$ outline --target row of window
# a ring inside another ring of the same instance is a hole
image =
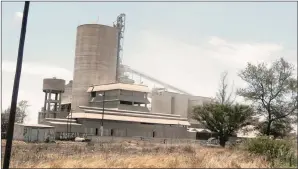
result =
[[[100,135],[100,129],[99,128],[95,128],[95,132],[94,133],[93,128],[90,128],[90,134],[95,134],[96,136]],[[115,133],[116,130],[114,129],[110,129],[108,135],[111,136],[116,136]],[[156,137],[156,131],[152,131],[152,137]],[[106,133],[105,134],[106,136]]]
[[[146,98],[146,94],[141,92],[136,92],[121,90],[120,93],[120,95],[127,96],[137,96],[141,97]],[[104,93],[106,94],[104,95],[109,96],[118,96],[118,93],[114,91],[108,91]],[[96,94],[98,93],[99,95],[99,92],[92,92],[91,93],[91,97],[96,97]]]

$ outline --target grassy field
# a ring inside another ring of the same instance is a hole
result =
[[[129,168],[212,168],[263,168],[268,167],[268,163],[261,157],[249,155],[248,153],[230,149],[201,147],[197,145],[181,145],[177,146],[169,145],[160,145],[134,141],[129,142],[115,143],[80,143],[70,142],[42,143],[36,144],[32,143],[16,142],[13,143],[12,159],[10,166],[14,168],[69,168],[73,167],[80,168],[116,168],[120,167]],[[5,141],[2,141],[2,158],[4,154]]]

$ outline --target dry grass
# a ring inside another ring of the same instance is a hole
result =
[[[169,146],[138,142],[106,143],[98,143],[94,144],[90,143],[84,143],[62,142],[46,144],[47,143],[38,144],[18,142],[14,142],[12,156],[11,167],[16,168],[264,168],[269,166],[263,158],[258,157],[254,157],[244,152],[229,149],[217,148],[209,148],[192,145]],[[2,148],[4,145],[2,141]]]

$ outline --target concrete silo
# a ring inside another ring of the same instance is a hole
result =
[[[79,111],[78,106],[88,105],[89,97],[87,90],[90,85],[97,85],[101,84],[114,83],[116,80],[117,54],[117,42],[118,29],[114,27],[96,24],[87,24],[78,26],[77,30],[76,45],[75,57],[74,70],[74,75],[72,89],[72,109],[75,112]]]

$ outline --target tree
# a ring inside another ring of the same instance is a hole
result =
[[[231,136],[237,131],[243,127],[248,125],[252,122],[253,110],[249,106],[237,104],[235,105],[232,103],[235,101],[231,101],[232,91],[229,95],[227,91],[228,86],[226,82],[227,73],[226,72],[222,74],[220,83],[220,87],[217,93],[217,101],[214,103],[205,104],[200,106],[195,107],[193,111],[193,118],[197,120],[203,124],[206,128],[214,132],[218,133],[219,138],[219,142],[222,147],[224,147],[230,136]]]
[[[231,136],[237,131],[243,127],[249,125],[252,119],[253,113],[253,111],[249,106],[237,104],[235,105],[223,104],[213,103],[209,103],[211,104],[207,104],[200,106],[198,106],[194,108],[194,119],[198,120],[199,121],[208,129],[219,134],[219,142],[222,147],[225,147],[225,144],[228,140],[230,136]]]
[[[270,66],[264,63],[262,63],[255,65],[248,63],[247,67],[244,70],[240,71],[239,76],[248,84],[246,88],[242,88],[237,91],[238,94],[248,100],[252,101],[254,106],[257,111],[259,116],[263,116],[266,117],[266,121],[261,124],[267,126],[260,131],[265,133],[264,134],[268,136],[273,133],[274,125],[283,124],[283,126],[286,126],[284,119],[288,118],[289,119],[293,118],[293,116],[297,116],[297,79],[293,78],[294,66],[287,62],[282,58],[276,61]]]
[[[228,87],[227,78],[228,72],[223,72],[221,75],[220,83],[219,85],[219,89],[217,93],[216,94],[216,101],[221,104],[233,104],[235,100],[235,97],[232,101],[231,98],[233,93],[234,85],[233,83],[232,90],[229,95],[227,91]]]
[[[29,107],[28,103],[29,102],[25,100],[21,100],[18,104],[16,110],[16,115],[15,122],[18,123],[23,123],[25,118],[27,115],[27,108]],[[10,107],[6,109],[1,113],[1,132],[6,133],[8,125],[10,111]]]
[[[286,118],[282,118],[282,119],[277,120],[273,122],[272,122],[271,126],[270,135],[273,136],[274,139],[279,138],[283,138],[290,135],[290,133],[293,129],[293,127],[291,125],[291,119]],[[266,133],[267,125],[268,125],[268,121],[266,121],[259,123],[256,127],[260,132],[261,134]]]

